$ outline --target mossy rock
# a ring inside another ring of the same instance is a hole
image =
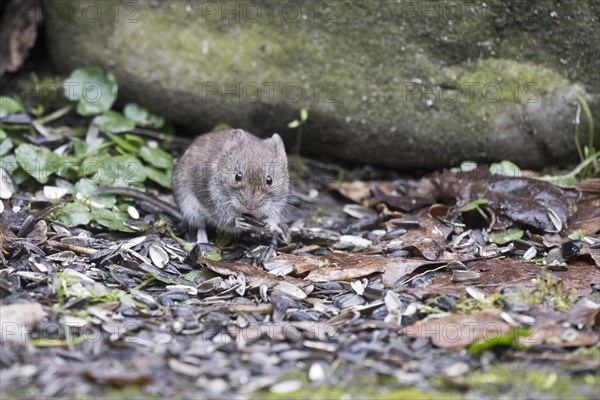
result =
[[[483,3],[414,1],[410,2],[349,1],[214,2],[195,1],[101,2],[54,0],[46,5],[48,42],[54,63],[64,73],[81,66],[99,66],[115,74],[119,82],[119,102],[135,101],[199,134],[224,121],[265,136],[278,131],[290,145],[295,142],[296,130],[286,127],[302,108],[310,108],[309,120],[302,128],[302,152],[325,154],[348,160],[404,168],[435,168],[457,164],[466,159],[482,162],[509,159],[522,167],[535,168],[573,161],[576,157],[573,139],[573,124],[578,93],[587,98],[598,122],[600,82],[598,41],[599,37],[600,5],[595,0],[518,2],[491,1]],[[584,117],[580,130],[587,133],[587,122]]]

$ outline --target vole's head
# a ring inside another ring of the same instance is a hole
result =
[[[286,152],[282,139],[277,133],[270,138],[260,139],[241,130],[234,130],[226,144],[220,160],[220,167],[219,178],[221,189],[227,197],[227,205],[238,217],[242,214],[251,214],[260,219],[269,218],[278,221],[285,206],[289,192],[289,181]]]

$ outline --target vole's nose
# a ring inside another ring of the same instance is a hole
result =
[[[251,197],[247,199],[246,200],[244,204],[245,208],[246,208],[251,211],[255,210],[258,206],[258,202],[256,198],[252,197]]]

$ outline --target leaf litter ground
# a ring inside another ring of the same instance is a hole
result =
[[[598,190],[597,180],[583,181],[579,188],[564,189],[536,179],[495,175],[483,167],[467,172],[439,172],[416,179],[391,179],[388,173],[367,168],[345,172],[356,180],[337,182],[336,168],[304,159],[302,167],[306,178],[295,182],[294,210],[288,218],[289,240],[280,242],[275,257],[261,235],[250,235],[231,242],[214,234],[215,244],[190,248],[176,222],[150,205],[110,196],[90,196],[92,189],[80,183],[70,186],[58,167],[32,179],[16,178],[20,169],[5,170],[0,231],[1,258],[0,281],[2,340],[0,356],[2,393],[11,397],[219,397],[390,397],[492,397],[496,391],[516,397],[537,397],[549,394],[564,398],[597,396],[600,284]],[[102,164],[127,158],[142,170],[153,167],[166,178],[172,169],[171,159],[132,135],[98,143],[94,156]],[[18,159],[48,157],[49,145],[20,144],[15,152]],[[134,187],[148,178],[157,185],[162,182],[145,173],[131,182]],[[519,383],[504,375],[507,370],[523,372]],[[58,203],[46,194],[65,188]],[[123,154],[102,152],[108,142]],[[160,196],[169,201],[168,190]]]

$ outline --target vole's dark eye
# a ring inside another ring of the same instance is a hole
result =
[[[239,182],[240,181],[242,180],[242,174],[241,172],[237,172],[235,176],[235,180]]]
[[[271,176],[269,174],[266,179],[266,181],[267,185],[271,185],[273,182],[273,180]]]

